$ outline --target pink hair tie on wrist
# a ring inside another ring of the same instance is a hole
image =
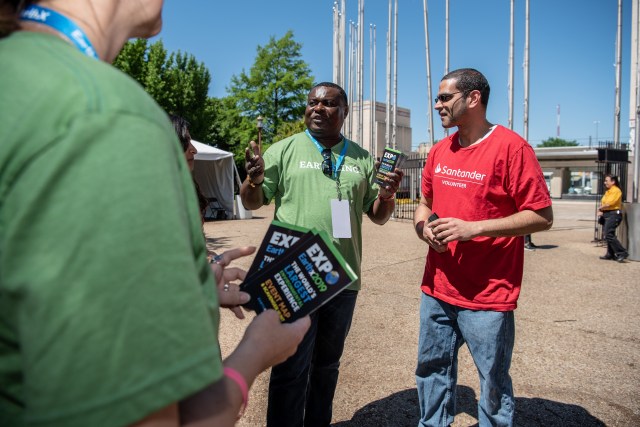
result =
[[[236,370],[232,368],[228,367],[224,367],[223,372],[225,376],[231,380],[240,388],[243,402],[238,415],[238,419],[241,418],[248,404],[248,387],[246,381],[242,375]]]

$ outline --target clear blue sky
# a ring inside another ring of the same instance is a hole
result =
[[[599,140],[613,140],[615,95],[615,44],[617,28],[617,2],[613,0],[530,0],[530,77],[529,140],[534,145],[557,134],[557,105],[560,105],[560,137],[587,145],[591,136],[595,142],[596,126]],[[332,80],[332,0],[224,1],[190,0],[165,0],[163,29],[159,37],[169,51],[189,52],[207,66],[212,76],[210,96],[225,97],[231,76],[250,69],[254,61],[257,46],[267,44],[271,35],[280,38],[289,30],[293,31],[295,40],[303,45],[302,54],[316,81]],[[450,70],[463,67],[477,68],[487,76],[492,89],[488,113],[490,122],[508,125],[508,59],[510,2],[506,0],[450,0]],[[423,0],[398,0],[398,105],[410,109],[414,147],[428,139],[427,110],[433,107],[427,96]],[[388,0],[365,0],[365,57],[365,99],[369,99],[369,23],[377,26],[377,101],[386,102],[386,37],[388,18]],[[522,134],[523,128],[524,40],[525,0],[515,0],[515,18],[514,129]],[[444,71],[445,19],[444,0],[430,0],[429,11],[432,87],[434,97]],[[622,143],[628,142],[631,0],[623,0],[623,39],[620,134]],[[346,0],[347,20],[357,21],[357,0]],[[434,137],[439,140],[444,134],[437,115],[434,119]]]

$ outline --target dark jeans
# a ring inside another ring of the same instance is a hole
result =
[[[311,315],[312,325],[294,355],[281,364],[273,367],[269,384],[267,418],[267,427],[326,427],[330,425],[332,414],[332,403],[339,373],[340,360],[351,323],[358,291],[345,290]]]
[[[604,230],[604,237],[607,243],[607,256],[614,258],[620,256],[626,256],[627,252],[626,250],[616,237],[616,229],[622,221],[622,214],[618,210],[614,211],[606,211],[602,213],[605,219]]]

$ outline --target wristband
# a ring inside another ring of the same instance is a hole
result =
[[[378,194],[378,199],[384,202],[387,202],[394,199],[395,197],[395,193],[390,196],[385,198]]]
[[[224,367],[223,372],[225,377],[226,377],[233,381],[240,389],[242,396],[243,401],[238,415],[238,419],[241,418],[248,404],[248,387],[246,381],[242,375],[236,370],[232,368],[228,367]]]

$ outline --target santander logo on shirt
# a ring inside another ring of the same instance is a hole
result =
[[[443,179],[442,183],[449,186],[462,188],[466,188],[466,183],[481,184],[484,179],[487,175],[474,170],[475,171],[469,171],[458,168],[458,169],[449,168],[446,164],[442,166],[439,162],[435,168],[434,172],[436,176],[440,175],[442,179],[450,176],[451,180]]]

